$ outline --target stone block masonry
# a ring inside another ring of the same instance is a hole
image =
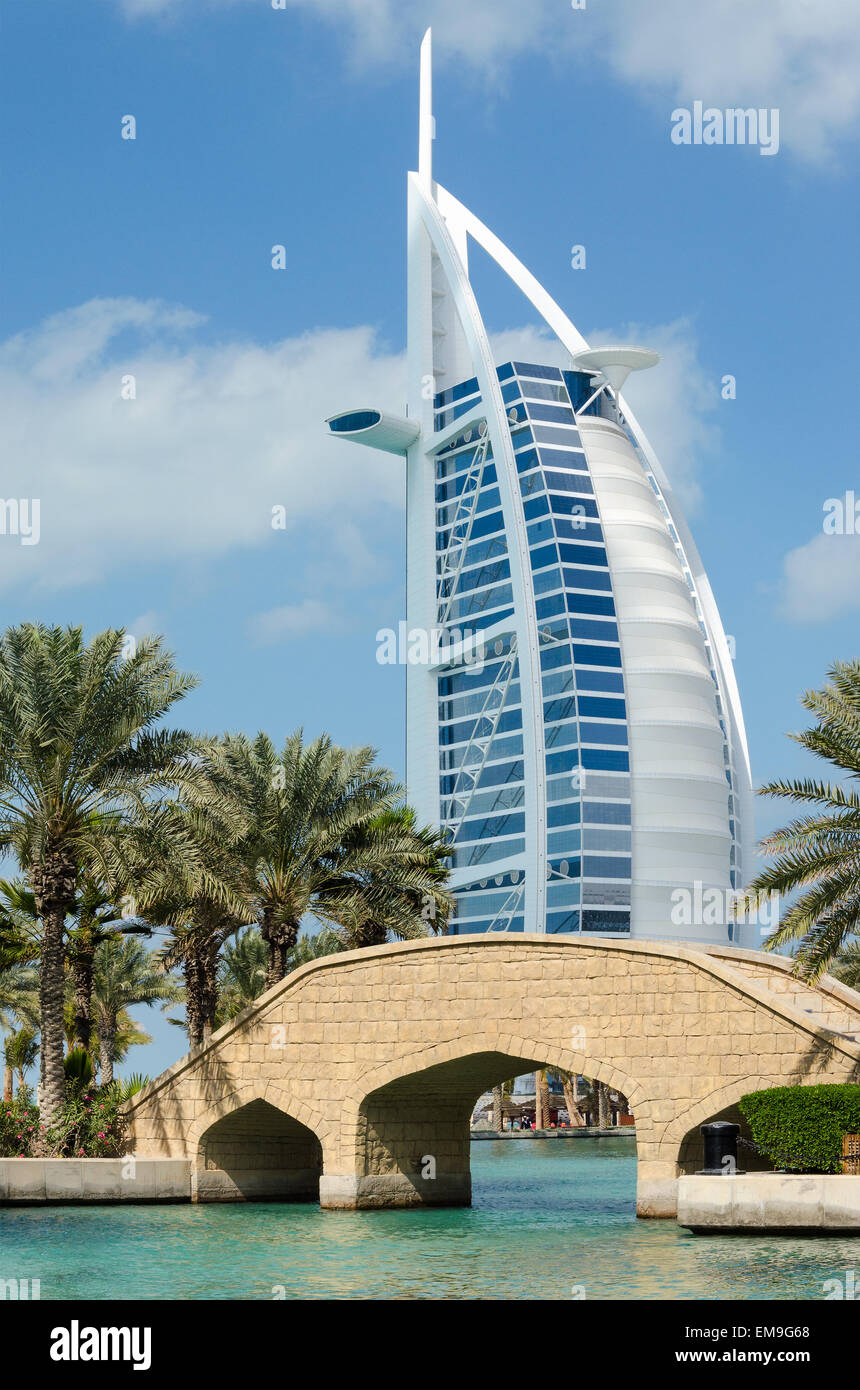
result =
[[[464,1204],[470,1200],[469,1120],[476,1097],[502,1080],[548,1065],[602,1080],[627,1096],[636,1119],[639,1215],[674,1217],[679,1173],[696,1171],[699,1125],[733,1108],[743,1093],[771,1086],[860,1079],[860,995],[825,977],[815,990],[797,989],[784,959],[759,953],[639,941],[496,934],[401,943],[327,957],[299,969],[144,1089],[127,1107],[131,1145],[138,1158],[170,1158],[190,1163],[192,1200],[317,1199],[328,1208]]]

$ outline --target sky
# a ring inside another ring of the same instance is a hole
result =
[[[325,416],[359,404],[405,409],[405,173],[417,163],[417,46],[428,23],[434,27],[435,175],[527,264],[591,342],[630,341],[657,348],[663,361],[625,390],[683,502],[735,650],[755,783],[817,770],[785,733],[805,727],[800,692],[822,685],[830,662],[859,655],[860,537],[824,531],[829,501],[860,487],[851,400],[858,369],[858,137],[860,133],[860,12],[853,0],[652,0],[469,0],[56,0],[17,2],[3,15],[3,287],[0,308],[2,499],[40,499],[38,538],[0,533],[0,592],[4,625],[30,620],[163,633],[181,666],[201,678],[180,717],[198,731],[328,732],[338,743],[371,743],[399,776],[404,772],[404,669],[376,663],[377,631],[404,617],[404,479],[399,460],[326,438]],[[778,111],[779,147],[675,143],[673,113],[696,104]],[[543,352],[533,310],[501,276],[475,258],[473,283],[500,360]],[[154,1073],[181,1053],[183,1034],[146,1011],[157,1045],[131,1052],[126,1069]],[[759,801],[759,834],[788,819],[785,806]],[[585,268],[571,267],[573,246],[585,247]],[[275,507],[286,508],[286,528],[272,529]],[[285,247],[284,269],[271,266],[275,245]],[[735,399],[724,399],[724,377],[735,377]]]

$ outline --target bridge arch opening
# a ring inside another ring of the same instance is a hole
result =
[[[318,1201],[323,1161],[320,1141],[312,1130],[284,1111],[260,1098],[245,1103],[212,1123],[200,1137],[194,1172],[194,1200],[199,1202],[236,1201]]]
[[[471,1117],[477,1100],[485,1092],[516,1076],[550,1067],[573,1071],[570,1061],[544,1056],[540,1047],[524,1056],[493,1050],[470,1052],[457,1058],[407,1071],[366,1093],[360,1105],[356,1130],[355,1183],[350,1201],[327,1202],[323,1188],[323,1204],[367,1207],[443,1205],[468,1205],[471,1201]],[[617,1074],[591,1060],[576,1071],[618,1087]],[[639,1090],[630,1082],[630,1091]]]

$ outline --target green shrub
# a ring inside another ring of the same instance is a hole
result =
[[[141,1091],[151,1080],[150,1076],[140,1073],[134,1073],[127,1078],[115,1080],[112,1084],[118,1100],[122,1105]]]
[[[63,1154],[70,1157],[113,1157],[124,1154],[124,1121],[118,1112],[121,1101],[114,1085],[98,1088],[86,1088],[72,1082],[67,1084],[66,1102],[61,1120],[49,1137]]]
[[[93,1077],[93,1065],[92,1058],[86,1050],[81,1048],[77,1048],[68,1052],[64,1060],[64,1070],[67,1083],[74,1083],[79,1089],[87,1087],[91,1084]]]
[[[0,1157],[32,1157],[39,1132],[39,1111],[32,1101],[30,1089],[26,1086],[20,1086],[16,1097],[13,1101],[0,1103]]]
[[[87,1089],[75,1081],[67,1082],[66,1105],[58,1123],[49,1133],[43,1134],[44,1150],[67,1157],[120,1157],[125,1151],[125,1124],[119,1112],[121,1097],[115,1086]],[[32,1100],[29,1088],[21,1087],[14,1102],[0,1104],[0,1157],[32,1157],[38,1154],[37,1143],[40,1133],[39,1111]]]
[[[747,1094],[740,1099],[740,1109],[749,1124],[753,1140],[758,1147],[778,1168],[811,1173],[838,1173],[842,1171],[843,1136],[847,1133],[860,1133],[860,1084],[821,1084],[805,1086],[779,1087]]]

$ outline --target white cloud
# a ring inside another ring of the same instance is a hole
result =
[[[637,0],[625,0],[615,8],[619,16],[611,31],[611,63],[616,75],[642,89],[672,94],[686,105],[699,98],[707,105],[780,108],[780,139],[806,158],[820,156],[840,134],[856,133],[860,122],[860,13],[854,0],[774,0],[754,6],[747,0],[710,0],[706,6],[690,4],[688,0],[660,0],[659,4],[643,5]]]
[[[138,640],[145,636],[161,633],[163,634],[164,626],[158,614],[152,610],[148,610],[124,625],[126,633],[134,637]]]
[[[47,318],[35,329],[18,334],[3,344],[0,367],[10,364],[14,370],[26,372],[37,382],[52,383],[75,376],[103,356],[108,346],[120,332],[136,331],[145,340],[156,333],[162,339],[203,324],[203,316],[186,309],[167,305],[159,301],[127,299],[95,299]]]
[[[375,537],[401,525],[405,473],[394,457],[329,438],[323,420],[337,410],[369,403],[402,413],[405,393],[405,357],[381,347],[369,327],[321,330],[266,346],[248,341],[201,345],[201,318],[186,310],[131,300],[97,300],[47,320],[43,325],[0,346],[0,445],[4,459],[4,497],[41,499],[40,543],[23,547],[16,536],[0,536],[0,588],[22,585],[47,591],[104,581],[124,571],[152,572],[172,560],[207,559],[302,538],[307,592],[353,589],[387,579],[374,546]],[[641,394],[643,422],[685,502],[697,498],[696,463],[714,442],[705,414],[716,392],[705,380],[689,325],[684,321],[651,329],[637,326],[593,337],[593,341],[641,340],[663,351],[663,363],[629,391],[634,409]],[[543,360],[565,354],[538,330],[526,327],[497,335],[493,348],[500,356]],[[311,610],[299,603],[258,624],[256,634],[297,632]],[[285,508],[287,531],[272,529],[273,508]],[[157,627],[157,615],[143,613],[131,630]],[[136,399],[121,398],[121,381],[134,376]]]
[[[201,319],[185,310],[130,300],[96,300],[55,317],[0,347],[0,399],[4,497],[41,499],[40,544],[22,548],[13,537],[0,537],[0,588],[22,583],[49,588],[99,581],[123,568],[153,567],[173,557],[205,557],[272,542],[272,507],[285,506],[288,530],[322,518],[342,527],[349,548],[355,553],[354,528],[384,526],[392,510],[402,507],[403,475],[391,457],[329,438],[323,420],[337,410],[368,402],[402,412],[405,393],[404,357],[377,344],[372,329],[321,330],[269,345],[238,341],[203,347],[193,330]],[[134,376],[136,399],[121,399],[121,381]]]
[[[694,515],[702,500],[700,478],[705,460],[714,461],[709,471],[715,487],[719,487],[719,430],[709,417],[719,404],[719,378],[711,377],[698,359],[698,345],[692,325],[687,319],[680,319],[654,328],[633,323],[624,326],[621,331],[589,335],[590,342],[626,342],[651,348],[660,353],[660,364],[655,368],[630,375],[623,389],[623,394],[649,438],[685,511]]]
[[[173,17],[177,16],[194,5],[200,6],[196,0],[118,0],[120,8],[129,18],[134,19],[144,17],[156,17],[165,15]],[[233,0],[223,0],[224,8]]]
[[[837,618],[860,609],[860,535],[831,535],[822,532],[805,544],[788,552],[784,558],[780,606],[781,616],[796,623],[819,623]]]
[[[325,603],[311,599],[306,599],[299,604],[279,606],[250,618],[247,625],[251,638],[259,645],[267,645],[328,630],[339,625],[337,617]]]
[[[860,14],[855,0],[773,0],[753,6],[749,0],[710,0],[706,6],[685,0],[604,0],[579,11],[558,0],[492,0],[428,0],[418,8],[398,0],[287,0],[288,9],[311,11],[345,33],[350,54],[356,62],[413,61],[421,31],[432,22],[440,66],[454,59],[496,77],[526,51],[546,54],[551,60],[605,62],[614,75],[664,110],[667,140],[671,107],[701,99],[706,105],[776,107],[781,109],[781,142],[806,157],[821,157],[841,135],[856,134],[860,118]],[[252,0],[117,0],[129,18],[170,17]],[[272,23],[289,23],[288,14],[271,13]]]

